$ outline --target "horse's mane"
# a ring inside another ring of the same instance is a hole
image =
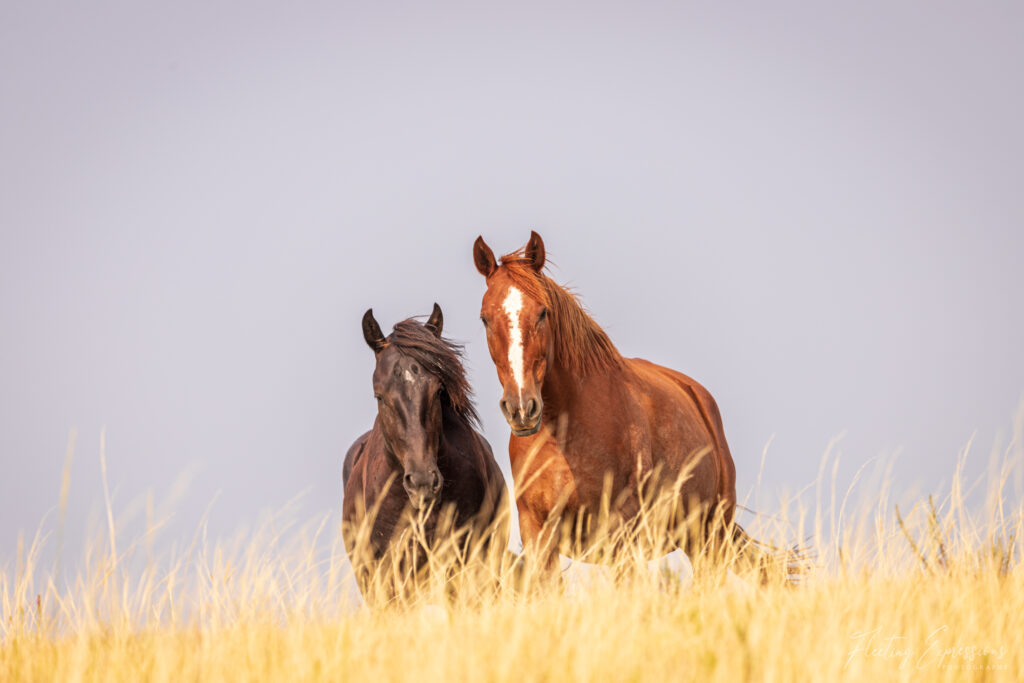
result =
[[[463,364],[464,346],[446,338],[440,338],[421,323],[411,318],[395,324],[393,331],[386,341],[402,353],[412,358],[427,371],[438,377],[442,385],[442,398],[454,413],[469,424],[479,426],[479,418],[472,400],[472,391],[466,378]]]
[[[501,257],[500,262],[513,282],[525,295],[535,299],[547,307],[554,337],[554,350],[556,359],[563,367],[580,376],[623,366],[624,360],[606,333],[590,316],[573,292],[556,282],[544,273],[534,270],[532,259],[527,256],[524,248]]]

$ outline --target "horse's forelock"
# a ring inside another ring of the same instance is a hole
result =
[[[392,333],[387,339],[398,351],[414,359],[428,372],[438,377],[441,382],[446,399],[454,412],[470,423],[479,424],[479,419],[471,398],[472,393],[462,364],[463,346],[449,339],[436,336],[433,331],[414,319],[407,319],[396,324]]]
[[[532,260],[525,256],[522,250],[501,256],[500,263],[511,282],[526,296],[530,297],[544,306],[550,306],[550,301],[545,280],[549,279],[543,273],[539,273],[534,269]]]

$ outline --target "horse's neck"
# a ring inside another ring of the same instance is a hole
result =
[[[549,365],[542,388],[542,396],[546,412],[550,410],[553,415],[557,416],[563,413],[575,411],[587,399],[582,389],[585,379],[580,377],[578,373],[562,364],[557,360]]]
[[[608,335],[586,312],[575,298],[563,291],[561,296],[567,299],[558,305],[562,310],[557,314],[554,330],[555,362],[563,365],[568,370],[578,375],[591,370],[619,365],[622,359]],[[578,365],[581,367],[567,367],[566,364]]]
[[[376,453],[378,461],[384,466],[392,471],[397,472],[399,481],[403,471],[401,464],[397,456],[392,450],[385,436],[378,416],[375,420],[372,431],[375,432],[380,445]]]
[[[626,372],[626,366],[621,362],[600,370],[584,373],[582,368],[572,367],[567,363],[568,359],[561,357],[557,352],[552,354],[543,384],[542,395],[545,405],[559,412],[570,411],[574,408],[605,400],[606,396],[593,394],[583,390],[589,379],[597,375],[607,376]],[[585,342],[596,344],[595,338],[588,338]],[[601,353],[595,349],[594,353]]]
[[[442,424],[438,459],[456,457],[462,455],[462,449],[456,447],[456,443],[462,443],[464,439],[471,438],[474,429],[467,419],[459,414],[449,405],[445,405],[442,409]]]

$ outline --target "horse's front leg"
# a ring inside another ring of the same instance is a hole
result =
[[[559,563],[558,556],[560,525],[552,514],[541,516],[521,499],[517,501],[520,530],[523,542],[523,553],[528,571],[539,578],[546,579],[558,576]]]

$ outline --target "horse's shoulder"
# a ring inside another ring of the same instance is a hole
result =
[[[494,454],[491,446],[487,439],[480,433],[473,429],[474,435],[479,445],[485,473],[495,484],[503,488],[505,485],[505,480]]]
[[[492,449],[486,438],[478,431],[470,425],[465,425],[465,429],[458,432],[452,442],[452,449],[458,458],[467,466],[473,470],[479,475],[486,476],[492,463],[497,464]]]
[[[471,429],[474,441],[482,453],[485,459],[494,460],[493,450],[488,441],[480,432],[474,429]]]
[[[346,453],[343,463],[343,486],[346,486],[353,470],[365,449],[366,444],[373,430],[369,430],[357,438],[349,448]]]

